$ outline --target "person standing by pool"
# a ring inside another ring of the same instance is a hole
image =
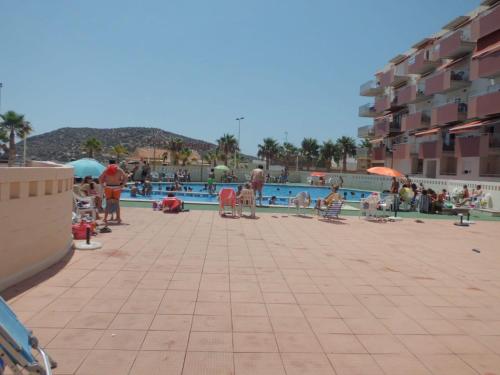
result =
[[[101,175],[99,179],[99,182],[104,185],[104,192],[106,200],[106,205],[104,217],[104,222],[107,223],[107,219],[109,212],[109,207],[112,205],[116,205],[116,210],[117,218],[118,223],[121,223],[120,209],[119,202],[121,191],[123,187],[127,181],[127,177],[124,171],[120,168],[119,168],[114,159],[111,159],[108,166]]]
[[[215,191],[215,173],[214,168],[211,168],[210,172],[208,175],[207,183],[208,187],[208,192],[209,194],[213,194]]]
[[[257,165],[259,166],[252,171],[250,181],[255,194],[259,193],[259,202],[261,206],[262,204],[262,192],[264,184],[265,178],[263,167],[262,165]]]

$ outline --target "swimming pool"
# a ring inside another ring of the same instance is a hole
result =
[[[330,187],[324,187],[304,185],[276,184],[265,184],[263,191],[263,204],[268,204],[271,197],[276,196],[276,205],[287,205],[289,198],[295,197],[300,192],[305,191],[309,192],[313,205],[319,198],[323,198],[330,193]],[[235,183],[220,183],[216,185],[216,194],[209,194],[206,189],[204,183],[182,183],[183,189],[188,189],[188,191],[175,191],[174,194],[187,203],[218,204],[217,195],[221,188],[231,188],[236,191],[239,184]],[[153,184],[153,191],[151,195],[145,196],[139,194],[135,197],[131,197],[129,186],[122,191],[121,200],[136,201],[152,201],[159,200],[167,195],[167,190],[171,188],[172,183],[156,183]],[[339,189],[339,193],[343,196],[345,200],[355,202],[370,195],[371,191],[358,190],[354,189]],[[139,192],[143,189],[139,183]]]

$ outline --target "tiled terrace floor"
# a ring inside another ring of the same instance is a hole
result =
[[[337,224],[299,217],[262,214],[258,220],[221,218],[213,211],[193,211],[176,215],[166,215],[146,209],[126,208],[124,214],[128,225],[113,227],[113,233],[98,236],[105,248],[92,252],[78,251],[58,273],[9,301],[18,314],[32,329],[60,365],[55,373],[84,375],[140,374],[199,375],[235,375],[412,374],[500,374],[500,224],[492,222],[482,222],[468,228],[455,227],[448,221],[427,221],[421,225],[409,219],[397,223],[377,224],[351,217]]]

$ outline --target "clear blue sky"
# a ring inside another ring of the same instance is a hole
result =
[[[359,96],[359,87],[390,59],[424,37],[435,32],[454,17],[470,11],[479,4],[479,0],[254,0],[250,1],[228,0],[157,0],[153,1],[117,0],[44,1],[36,0],[14,1],[0,0],[0,82],[4,83],[2,94],[2,112],[11,109],[25,114],[39,134],[64,126],[114,127],[127,126],[154,126],[193,137],[213,141],[225,132],[237,134],[236,116],[245,116],[241,131],[243,152],[254,153],[262,137],[271,136],[283,142],[287,130],[289,140],[298,144],[305,135],[323,140],[344,135],[355,136],[357,127],[367,124],[370,120],[357,117],[358,106],[368,100]]]

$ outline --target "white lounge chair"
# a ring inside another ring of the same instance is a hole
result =
[[[299,193],[293,198],[289,199],[288,206],[294,205],[297,210],[297,214],[301,214],[300,208],[304,208],[304,209],[309,207],[311,203],[311,198],[309,193],[304,191]]]
[[[73,192],[73,208],[76,215],[80,217],[89,214],[91,215],[93,220],[95,221],[97,216],[97,208],[95,204],[95,199],[91,196],[87,197],[79,196]]]
[[[250,213],[252,218],[256,217],[255,213],[256,209],[255,195],[253,190],[251,189],[242,189],[239,196],[238,203],[238,210],[240,218],[243,214],[243,208],[246,207],[250,209]]]

